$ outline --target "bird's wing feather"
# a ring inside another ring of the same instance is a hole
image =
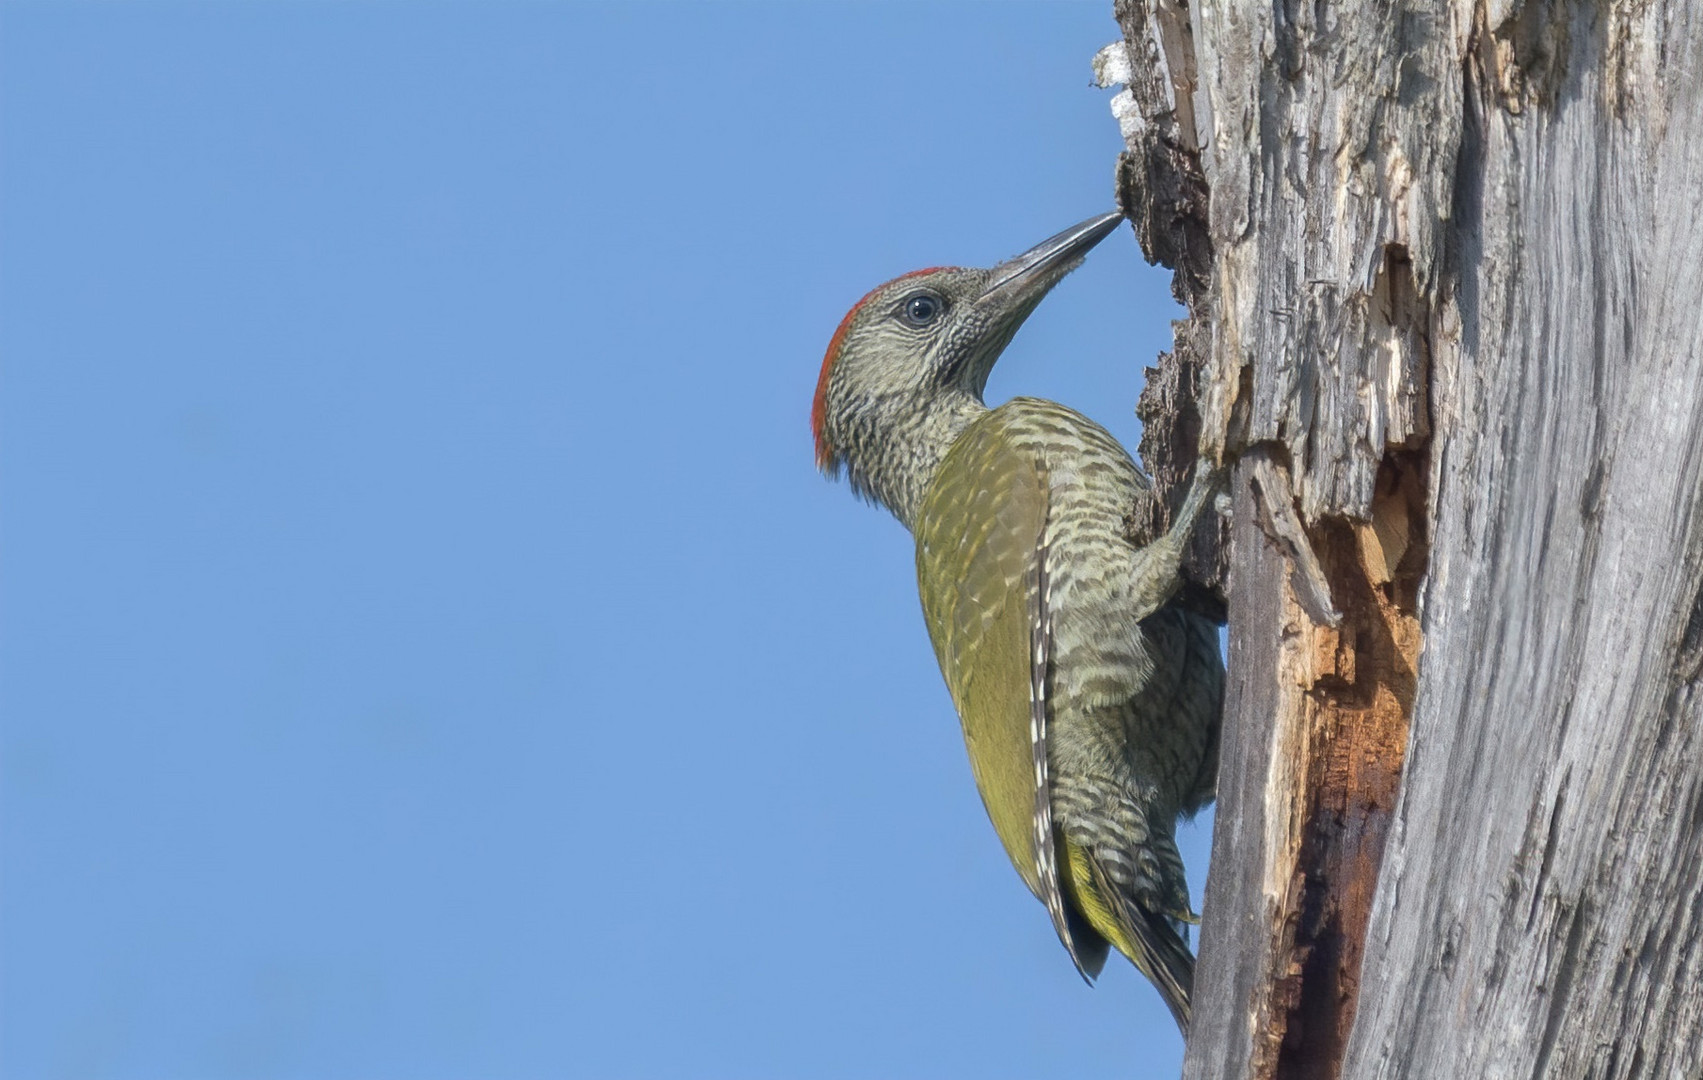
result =
[[[925,618],[938,659],[961,720],[972,768],[983,802],[1011,861],[1032,892],[1045,903],[1061,941],[1085,976],[1099,971],[1097,942],[1079,942],[1060,890],[1047,770],[1047,670],[1051,638],[1047,593],[1045,536],[1048,510],[1048,484],[1044,462],[1002,436],[996,413],[976,421],[953,445],[930,488],[916,521],[918,576]]]

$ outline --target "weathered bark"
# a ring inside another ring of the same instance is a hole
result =
[[[1685,0],[1369,0],[1355,5],[1117,0],[1127,51],[1102,54],[1102,77],[1129,85],[1114,103],[1129,147],[1118,168],[1119,195],[1151,257],[1172,267],[1189,314],[1143,395],[1144,459],[1164,486],[1179,484],[1197,451],[1236,463],[1232,525],[1198,542],[1190,574],[1229,595],[1231,672],[1217,818],[1186,1077],[1703,1077],[1703,14]]]

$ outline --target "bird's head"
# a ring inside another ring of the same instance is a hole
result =
[[[847,313],[832,337],[821,370],[812,412],[817,465],[832,476],[845,468],[856,491],[884,502],[906,521],[909,513],[899,504],[917,496],[966,417],[979,409],[990,369],[1027,317],[1057,282],[1077,266],[1087,251],[1117,228],[1122,215],[1114,212],[1093,217],[990,269],[938,267],[908,273],[871,291]]]

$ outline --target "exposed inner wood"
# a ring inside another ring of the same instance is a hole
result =
[[[1295,864],[1294,909],[1281,913],[1289,944],[1286,973],[1276,982],[1270,1016],[1280,1027],[1266,1047],[1274,1059],[1259,1063],[1253,1074],[1291,1080],[1335,1080],[1353,1020],[1365,934],[1386,837],[1398,793],[1421,642],[1416,597],[1426,562],[1423,455],[1402,453],[1387,456],[1378,477],[1372,522],[1355,526],[1327,520],[1313,529],[1314,546],[1344,618],[1336,629],[1299,620],[1283,675],[1299,685],[1304,759],[1295,796],[1303,800]]]

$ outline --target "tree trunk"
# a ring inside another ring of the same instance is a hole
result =
[[[1343,5],[1237,0],[1117,0],[1125,44],[1101,54],[1101,79],[1129,85],[1113,102],[1128,144],[1117,185],[1149,256],[1170,266],[1189,314],[1143,395],[1144,458],[1162,484],[1177,485],[1197,451],[1235,463],[1232,523],[1194,549],[1190,574],[1229,599],[1230,671],[1217,819],[1186,1078],[1347,1077],[1703,1077],[1703,286],[1703,16],[1689,0],[1373,0]]]

